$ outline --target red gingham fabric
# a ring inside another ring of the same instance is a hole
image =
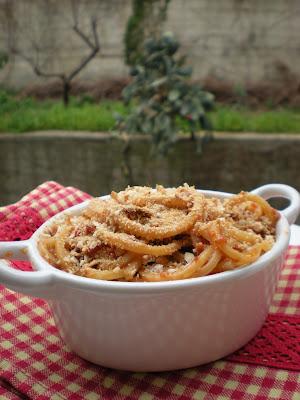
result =
[[[175,399],[218,400],[233,399],[258,400],[275,399],[300,400],[300,379],[298,373],[284,368],[278,369],[224,360],[218,361],[204,366],[175,372],[146,374],[142,373],[127,373],[103,368],[84,361],[69,350],[59,336],[50,311],[45,301],[18,294],[4,288],[0,287],[1,318],[0,325],[0,377],[8,382],[28,399],[51,399],[55,400],[72,399],[136,399],[147,400],[159,398]],[[272,316],[283,314],[288,317],[300,317],[300,247],[290,247],[271,309]],[[41,215],[44,220],[56,209],[69,206],[86,199],[88,195],[72,189],[73,200],[66,201],[64,197],[64,188],[54,182],[43,184],[43,196],[37,189],[33,192],[36,210],[43,210]],[[18,204],[0,209],[3,220],[11,217],[18,208]],[[0,385],[0,400],[20,398]],[[21,206],[32,206],[30,194],[21,200]],[[28,263],[16,264],[24,270],[28,269]],[[65,193],[70,197],[70,187]],[[58,197],[55,188],[61,192]]]
[[[271,367],[281,368],[291,370],[300,371],[300,316],[291,316],[284,314],[270,314],[264,324],[262,328],[254,338],[241,349],[227,357],[226,359],[230,361],[235,361],[249,363]]]
[[[40,185],[34,190],[25,196],[18,202],[14,204],[0,208],[0,223],[12,216],[16,210],[20,211],[29,207],[37,210],[44,221],[59,212],[71,206],[79,203],[91,197],[91,196],[73,187],[65,187],[53,181],[49,181]]]
[[[6,387],[6,383],[4,383],[5,386],[1,386],[1,380],[0,382],[0,400],[20,400],[20,397],[17,395],[11,392],[7,389],[4,388]]]

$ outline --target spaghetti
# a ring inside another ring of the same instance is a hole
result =
[[[180,187],[168,189],[158,185],[155,190],[147,187],[130,187],[119,193],[112,192],[110,199],[92,199],[80,216],[68,216],[54,222],[39,238],[38,245],[41,255],[53,266],[70,273],[89,278],[105,280],[158,282],[159,281],[188,279],[231,270],[248,265],[256,260],[274,245],[275,228],[279,213],[260,197],[244,191],[225,200],[212,197],[206,197],[186,184]]]

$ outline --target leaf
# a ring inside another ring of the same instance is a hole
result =
[[[4,66],[8,61],[9,57],[8,59],[8,54],[2,51],[0,51],[0,69],[4,67]]]
[[[152,82],[150,85],[151,88],[157,88],[162,85],[167,81],[167,77],[163,77],[163,78],[158,79]]]
[[[180,114],[183,116],[187,116],[186,115],[191,113],[192,109],[191,111],[191,107],[189,103],[185,102],[186,103],[183,103],[180,110]]]
[[[191,67],[185,65],[186,58],[176,56],[180,44],[172,34],[168,33],[159,38],[151,38],[146,42],[144,52],[131,72],[133,78],[131,82],[123,91],[123,100],[132,106],[130,112],[124,119],[117,117],[118,127],[122,131],[130,133],[141,133],[151,137],[156,152],[166,153],[176,139],[176,133],[179,128],[178,119],[184,119],[189,132],[195,133],[200,126],[205,130],[211,129],[211,125],[207,117],[207,111],[212,108],[214,99],[213,95],[203,90],[200,85],[189,81],[192,71]]]
[[[130,101],[133,96],[133,92],[132,87],[133,86],[129,85],[128,86],[124,88],[122,92],[122,96],[125,101],[126,102]]]
[[[151,120],[149,119],[147,119],[143,121],[141,127],[142,125],[142,132],[146,134],[150,134],[152,130],[153,126],[153,124]]]
[[[194,113],[193,111],[190,115],[190,119],[193,121],[197,121],[199,117],[198,113],[194,111]]]
[[[169,92],[168,99],[172,102],[173,102],[177,100],[180,96],[180,92],[177,90],[172,90]]]
[[[114,112],[113,115],[113,116],[117,123],[122,123],[120,122],[124,121],[124,117],[120,114],[118,112]]]
[[[182,76],[185,77],[190,77],[192,74],[192,67],[181,67],[176,70],[176,72],[177,74]]]
[[[199,121],[201,125],[204,130],[212,130],[212,125],[209,119],[204,115],[200,117]]]

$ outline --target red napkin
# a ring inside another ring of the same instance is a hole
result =
[[[18,294],[0,286],[1,317],[0,328],[0,399],[18,398],[16,393],[22,393],[23,398],[38,399],[85,399],[90,400],[102,398],[131,399],[153,399],[157,398],[180,399],[267,399],[272,398],[299,399],[300,387],[299,373],[295,372],[300,370],[300,247],[290,247],[268,319],[261,331],[252,341],[239,351],[222,360],[201,367],[180,371],[155,374],[129,373],[111,370],[97,366],[83,360],[70,351],[59,336],[46,301]],[[43,221],[63,209],[89,198],[90,196],[74,188],[66,188],[54,182],[46,182],[15,204],[0,209],[0,240],[27,239]],[[14,267],[26,270],[30,269],[30,264],[23,262],[15,262]]]

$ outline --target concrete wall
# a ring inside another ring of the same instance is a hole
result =
[[[242,189],[249,190],[264,184],[273,182],[289,184],[300,190],[299,160],[300,156],[300,135],[276,135],[276,141],[274,135],[215,134],[215,139],[205,145],[202,154],[196,154],[194,143],[186,139],[177,142],[166,158],[154,159],[149,156],[149,142],[141,139],[132,143],[131,165],[133,172],[133,184],[142,185],[153,185],[159,183],[169,186],[175,186],[187,182],[203,189],[221,190],[229,192],[238,192]],[[124,144],[108,135],[84,132],[72,133],[43,132],[31,134],[0,134],[0,205],[15,201],[36,186],[46,180],[56,180],[65,185],[73,185],[94,195],[106,194],[113,190],[122,190],[129,182],[125,178],[122,168],[123,162],[122,149]]]
[[[2,19],[0,14],[0,49],[7,45],[7,39],[11,39],[16,47],[35,61],[39,56],[39,64],[42,70],[48,72],[69,72],[76,67],[82,58],[89,53],[89,49],[83,41],[72,29],[73,24],[71,0],[8,0],[9,6],[5,9],[2,5]],[[75,0],[78,15],[79,25],[86,35],[91,36],[90,17],[97,17],[97,29],[101,48],[101,52],[82,72],[78,78],[86,80],[102,79],[127,76],[127,69],[123,61],[123,37],[127,21],[131,11],[131,5],[130,0]],[[10,86],[21,87],[44,80],[36,77],[28,63],[17,55],[13,55],[11,62],[0,73],[0,81]],[[0,12],[2,2],[0,1]]]
[[[237,85],[245,85],[266,82],[276,82],[280,78],[279,67],[283,65],[294,74],[299,76],[300,52],[300,0],[171,0],[168,11],[168,17],[165,29],[174,31],[182,43],[182,51],[189,54],[189,60],[194,67],[194,77],[202,79],[211,75],[226,81],[232,81]],[[19,46],[32,56],[32,45],[44,49],[40,54],[41,64],[49,71],[70,71],[87,51],[86,45],[72,31],[70,0],[0,0],[0,49],[5,48],[7,41],[7,28],[10,18],[13,34]],[[80,22],[88,34],[89,16],[93,15],[97,17],[102,50],[100,55],[81,73],[80,78],[93,80],[112,77],[120,77],[127,74],[127,69],[123,62],[123,36],[127,20],[131,12],[131,0],[79,0],[74,3],[80,4],[79,13]],[[16,56],[0,73],[0,81],[12,86],[20,87],[38,81],[29,66]]]
[[[170,7],[167,27],[177,33],[195,68],[194,70],[195,76],[203,77],[211,75],[240,84],[246,84],[255,82],[268,81],[275,79],[278,71],[277,66],[281,63],[285,64],[293,73],[299,73],[300,53],[300,0],[177,0],[173,0]]]

